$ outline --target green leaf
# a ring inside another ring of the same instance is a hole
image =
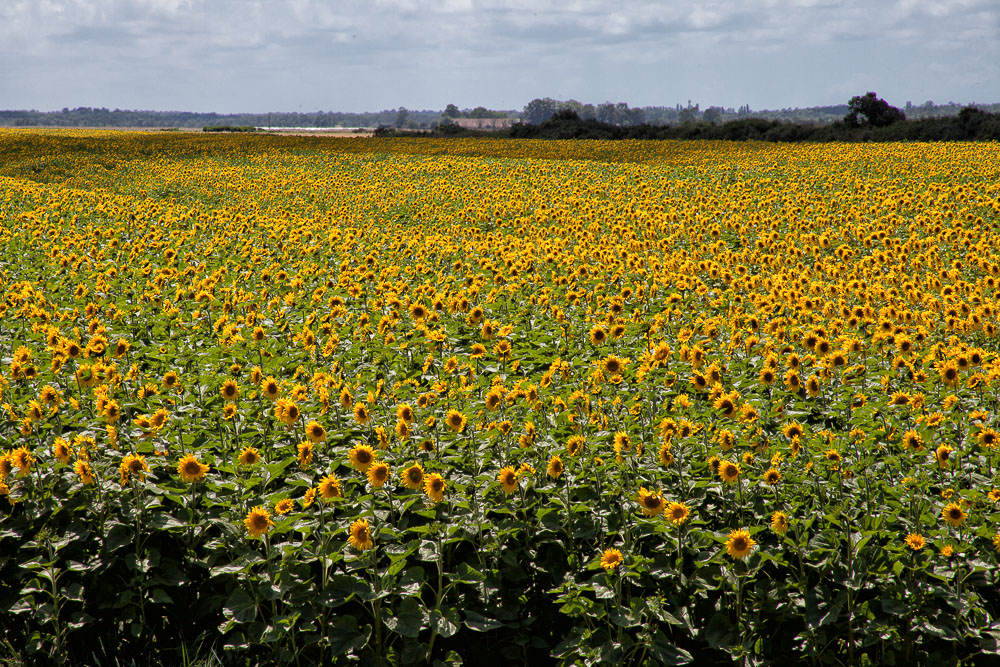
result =
[[[231,594],[223,606],[223,613],[225,617],[233,620],[239,623],[248,623],[254,620],[257,615],[257,609],[256,604],[247,592],[241,588],[237,588]]]
[[[498,628],[503,627],[503,623],[485,617],[473,611],[466,611],[464,624],[472,630],[482,632]]]
[[[422,629],[426,628],[430,615],[417,598],[410,597],[404,599],[398,606],[394,615],[390,609],[383,609],[383,621],[389,629],[405,637],[416,638]]]

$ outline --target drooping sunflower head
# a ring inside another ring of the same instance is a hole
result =
[[[781,511],[777,511],[772,514],[770,525],[772,530],[773,531],[778,534],[782,534],[786,533],[789,527],[789,521],[787,515]]]
[[[925,538],[921,535],[917,533],[909,533],[904,540],[905,542],[911,550],[916,551],[923,549],[926,543]]]
[[[289,498],[285,498],[278,501],[275,506],[275,513],[279,515],[285,515],[293,509],[294,505],[293,500]]]

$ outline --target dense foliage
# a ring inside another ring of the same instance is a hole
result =
[[[1000,490],[998,453],[1000,165],[997,144],[774,145],[757,143],[350,139],[223,135],[0,131],[0,391],[0,621],[7,660],[41,664],[322,662],[656,664],[716,663],[953,664],[998,655]]]

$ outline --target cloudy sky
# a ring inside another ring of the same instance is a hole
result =
[[[574,98],[584,102],[624,101],[634,106],[687,104],[776,108],[844,103],[852,96],[872,89],[891,103],[1000,102],[1000,0],[153,0],[0,0],[0,109],[54,109],[79,107],[236,112],[409,109],[441,109],[447,104],[519,110],[534,97]]]

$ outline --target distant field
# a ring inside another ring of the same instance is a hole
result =
[[[471,664],[770,664],[783,659],[818,664],[958,664],[997,654],[1000,583],[998,282],[1000,278],[1000,149],[994,144],[763,145],[754,143],[446,140],[144,132],[0,130],[0,339],[2,407],[0,465],[0,654],[13,663],[234,664],[325,662]]]

